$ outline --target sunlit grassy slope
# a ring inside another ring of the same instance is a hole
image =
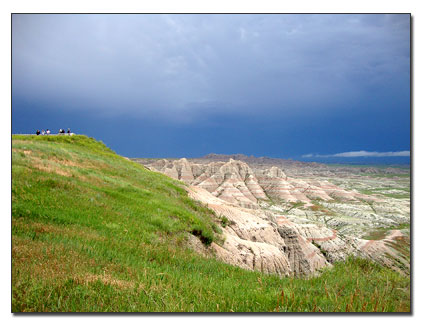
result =
[[[191,200],[180,183],[160,174],[148,171],[141,166],[115,154],[103,144],[85,136],[12,136],[12,312],[31,311],[158,311],[162,312],[187,311],[207,312],[216,311],[236,312],[263,311],[410,311],[409,279],[372,263],[359,259],[351,259],[324,272],[319,277],[307,279],[281,278],[248,271],[222,263],[214,259],[201,257],[186,247],[186,236],[193,232],[206,244],[221,239],[218,221],[209,210]]]

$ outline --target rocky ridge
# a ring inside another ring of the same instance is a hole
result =
[[[281,275],[308,275],[314,273],[336,261],[345,260],[348,255],[355,255],[370,258],[389,266],[396,268],[409,265],[408,260],[392,247],[392,242],[404,236],[397,230],[381,240],[365,240],[352,233],[347,232],[358,223],[363,223],[364,230],[368,221],[374,220],[389,225],[405,219],[402,211],[397,216],[389,210],[391,217],[385,211],[380,217],[375,213],[363,213],[360,206],[370,204],[373,211],[378,204],[383,208],[385,203],[379,197],[360,193],[354,190],[347,190],[324,179],[304,179],[288,177],[280,167],[252,168],[244,162],[231,159],[227,162],[193,163],[184,158],[177,160],[160,159],[148,164],[149,169],[157,171],[184,182],[191,197],[203,203],[216,213],[217,217],[225,217],[230,223],[223,228],[224,243],[220,244],[212,243],[211,247],[218,258],[230,264],[253,270]],[[340,210],[345,207],[356,206],[360,208],[357,212],[358,217],[348,217],[346,221],[343,215],[332,217],[333,210]],[[205,248],[198,252],[207,252]]]
[[[357,192],[347,191],[329,182],[302,179],[290,178],[278,167],[273,167],[266,169],[252,169],[245,162],[231,159],[227,162],[211,162],[207,164],[198,164],[190,162],[184,158],[178,160],[170,161],[166,159],[159,160],[149,165],[150,168],[191,185],[198,186],[208,191],[213,195],[225,201],[249,208],[258,208],[259,200],[280,200],[290,202],[296,202],[300,201],[311,206],[312,200],[318,199],[328,201],[340,198],[346,200],[377,200],[372,197]]]

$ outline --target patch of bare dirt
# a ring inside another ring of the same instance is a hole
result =
[[[87,285],[94,282],[99,281],[101,281],[103,284],[108,285],[115,286],[124,289],[134,288],[135,287],[135,283],[133,281],[129,281],[117,279],[112,276],[108,274],[98,275],[87,273],[87,274],[80,276],[74,276],[73,278],[77,283]]]

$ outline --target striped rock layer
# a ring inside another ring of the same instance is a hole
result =
[[[397,256],[385,245],[392,240],[369,241],[349,236],[339,235],[335,230],[313,224],[298,224],[259,205],[261,200],[281,200],[291,202],[303,201],[307,206],[314,199],[328,200],[339,199],[350,201],[368,198],[356,192],[348,191],[326,181],[322,181],[290,178],[278,167],[272,167],[268,169],[252,169],[244,162],[232,159],[228,162],[213,162],[205,164],[196,164],[184,159],[170,161],[163,158],[147,165],[150,169],[158,171],[188,184],[188,192],[192,198],[205,204],[219,216],[224,216],[230,221],[229,225],[223,228],[224,244],[211,243],[211,248],[215,256],[224,262],[244,268],[282,276],[291,275],[306,275],[313,274],[336,261],[344,260],[350,255],[364,256],[386,264],[387,259]],[[201,248],[202,244],[197,244],[194,249],[203,254],[211,249]]]
[[[396,237],[401,237],[401,233],[397,230],[385,239],[377,241],[370,241],[348,236],[340,235],[334,230],[313,224],[297,224],[282,216],[278,216],[266,210],[245,208],[229,203],[214,196],[200,187],[188,186],[188,192],[191,198],[201,202],[214,211],[217,216],[225,216],[231,223],[223,229],[224,244],[211,243],[211,248],[216,257],[225,262],[245,269],[283,276],[295,275],[297,276],[312,275],[335,262],[344,260],[350,255],[354,255],[369,258],[389,266],[394,266],[392,261],[399,255],[391,248],[386,245]],[[405,259],[403,264],[407,264]]]
[[[218,258],[224,262],[250,270],[254,270],[270,274],[276,274],[281,276],[296,275],[307,275],[312,274],[327,266],[331,265],[326,259],[318,248],[292,228],[292,223],[286,224],[278,224],[276,217],[269,213],[259,209],[244,208],[231,204],[216,197],[200,187],[190,186],[187,191],[192,198],[205,204],[219,216],[225,216],[231,223],[223,229],[224,243],[220,244],[212,243],[211,247]]]
[[[175,179],[181,180],[190,185],[201,187],[217,197],[227,202],[247,208],[258,208],[259,200],[281,200],[289,202],[303,202],[310,205],[312,200],[318,199],[327,201],[337,199],[353,201],[360,199],[367,199],[371,197],[355,192],[345,190],[327,181],[322,181],[288,178],[280,168],[274,167],[267,169],[252,169],[244,162],[231,159],[227,162],[213,162],[206,164],[198,164],[190,162],[183,158],[178,160],[171,161],[164,159],[159,160],[149,165],[150,168],[163,173]]]

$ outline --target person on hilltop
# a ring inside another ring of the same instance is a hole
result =
[[[68,128],[67,133],[69,136],[71,133],[70,128]]]
[[[43,129],[41,132],[42,135],[45,135],[45,131]]]
[[[50,130],[48,128],[46,131],[47,136],[48,135],[50,135]]]
[[[40,135],[40,131],[38,129],[36,132],[36,135]]]

